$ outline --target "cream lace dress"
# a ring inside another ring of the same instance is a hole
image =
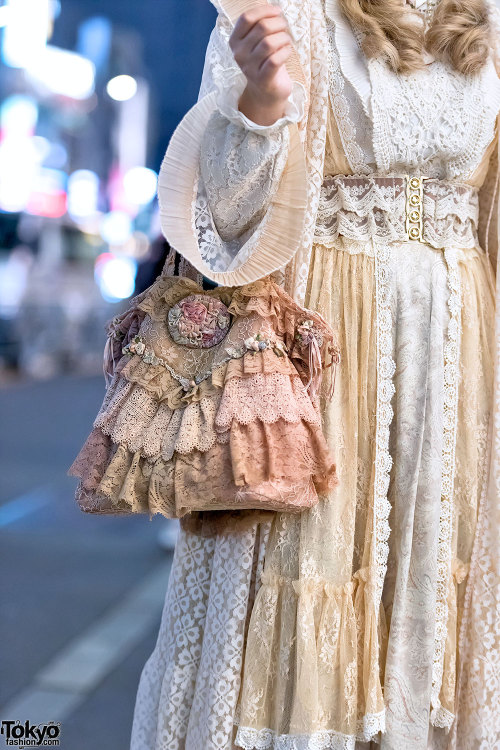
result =
[[[142,671],[134,717],[131,750],[265,750],[314,750],[364,748],[376,743],[385,750],[500,748],[498,623],[494,625],[494,594],[484,612],[487,656],[471,677],[477,702],[489,706],[474,737],[459,730],[460,679],[467,653],[463,609],[475,594],[467,588],[471,559],[480,557],[476,532],[486,483],[495,350],[495,280],[492,260],[478,236],[488,237],[500,97],[500,83],[492,59],[478,76],[463,76],[431,58],[423,71],[407,76],[394,75],[381,61],[364,59],[357,38],[335,4],[330,1],[327,28],[330,87],[324,155],[306,291],[306,303],[326,317],[337,329],[342,355],[333,401],[324,403],[324,428],[336,455],[340,486],[301,516],[281,513],[249,530],[206,537],[180,530],[157,645]],[[302,82],[296,81],[284,117],[270,127],[257,126],[236,109],[245,78],[228,58],[229,21],[220,15],[207,52],[207,67],[222,59],[216,103],[201,136],[195,218],[204,263],[222,277],[252,256],[251,238],[278,192],[293,145],[291,124],[302,121],[308,95]]]

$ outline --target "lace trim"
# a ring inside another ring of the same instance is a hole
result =
[[[123,389],[123,402],[117,412],[115,404],[113,409],[100,415],[96,420],[94,426],[99,428],[117,444],[122,444],[132,453],[139,453],[148,460],[155,460],[161,458],[166,461],[171,460],[175,451],[179,454],[188,454],[196,450],[203,452],[209,451],[216,442],[227,443],[229,438],[227,434],[219,433],[214,426],[215,418],[221,396],[201,398],[199,402],[190,404],[183,409],[171,410],[166,403],[158,403],[141,387],[133,386],[129,392],[128,387]]]
[[[437,703],[431,712],[431,723],[436,727],[445,729],[449,730],[454,720],[455,716],[453,713],[443,707],[438,698]]]
[[[432,674],[431,704],[432,708],[430,720],[436,727],[450,728],[455,716],[442,706],[439,699],[442,683],[448,619],[448,583],[451,570],[452,526],[452,510],[455,464],[455,451],[457,432],[458,387],[459,375],[459,350],[461,334],[461,284],[456,254],[452,249],[446,248],[444,254],[448,269],[448,283],[450,294],[448,302],[450,317],[444,354],[444,402],[441,506],[440,510],[436,604],[436,630]]]
[[[389,518],[391,506],[388,500],[388,493],[392,460],[389,450],[390,427],[393,417],[393,410],[390,402],[395,391],[393,377],[396,367],[395,362],[391,355],[392,347],[392,323],[390,281],[390,249],[388,245],[377,245],[375,255],[376,303],[377,327],[377,412],[374,502],[374,516],[372,550],[372,562],[375,573],[374,590],[375,606],[379,605],[386,573],[389,550],[388,540],[390,535]]]
[[[341,68],[336,39],[336,25],[331,21],[327,21],[328,50],[329,87],[331,105],[347,159],[353,172],[367,175],[371,171],[365,162],[365,156],[363,151],[356,141],[357,135],[356,127],[349,115],[349,105],[344,92],[345,84],[344,78]]]
[[[326,14],[336,26],[338,33],[338,38],[342,39],[342,44],[337,45],[340,67],[346,81],[350,83],[359,99],[366,117],[370,119],[370,108],[371,84],[365,58],[361,48],[362,36],[357,29],[353,28],[339,7],[338,0],[326,0],[325,5]]]
[[[123,353],[134,356],[141,360],[144,364],[165,369],[187,392],[191,387],[191,379],[181,375],[162,357],[157,355],[152,346],[148,346],[146,336],[150,333],[151,339],[154,334],[157,327],[154,322],[152,323],[146,320],[141,329],[143,335],[138,335],[140,349],[130,350]],[[227,353],[218,360],[216,365],[204,370],[197,374],[195,384],[198,386],[212,376],[214,369],[219,368],[236,357],[231,353]],[[244,356],[243,351],[240,356]]]
[[[324,167],[326,128],[328,114],[329,94],[328,70],[324,67],[324,52],[328,45],[326,25],[322,0],[315,0],[307,5],[307,11],[303,4],[292,0],[282,4],[291,29],[295,35],[296,47],[306,80],[306,87],[310,93],[307,115],[300,124],[302,141],[306,157],[308,201],[300,246],[291,264],[287,267],[283,282],[287,291],[300,303],[305,303],[310,268],[312,249],[312,240],[319,197],[320,182]]]
[[[292,376],[279,373],[258,373],[242,378],[234,377],[226,381],[221,402],[215,422],[216,431],[230,430],[232,423],[247,424],[257,421],[267,424],[277,423],[280,419],[291,424],[305,421],[320,427],[321,421],[319,414],[315,410],[303,383],[298,375]]]
[[[498,600],[486,581],[488,568],[485,561],[489,563],[487,550],[493,546],[492,541],[497,530],[492,528],[491,518],[488,518],[488,503],[490,468],[493,456],[495,436],[500,434],[500,413],[497,409],[492,412],[489,422],[487,436],[487,449],[484,460],[483,473],[483,484],[479,504],[475,538],[470,565],[459,636],[458,651],[461,655],[457,680],[457,712],[464,698],[461,694],[467,690],[464,684],[466,671],[465,667],[467,659],[471,659],[471,634],[469,630],[472,621],[480,624],[487,610],[493,611]],[[476,710],[474,718],[480,722],[483,738],[491,735],[489,728],[497,725],[497,711],[498,701],[491,694],[492,699],[488,707],[488,701],[484,701],[486,709],[481,717]],[[495,642],[495,620],[486,626],[480,635],[487,635],[486,640],[493,638],[491,642]],[[500,363],[499,331],[497,317],[496,326],[497,347],[494,365],[497,373]],[[491,481],[496,483],[496,497],[500,497],[500,484],[498,475],[493,464]],[[473,589],[479,585],[480,608],[474,604],[474,597],[478,595]],[[456,743],[457,721],[452,727],[452,741]],[[476,657],[476,671],[482,668],[481,659]],[[478,643],[480,639],[477,628],[472,636]],[[479,735],[472,735],[469,728],[469,735],[476,739]],[[484,693],[479,693],[480,697],[484,700]],[[487,593],[483,598],[481,593]],[[496,693],[498,697],[498,683]],[[497,16],[500,20],[500,11]]]
[[[267,212],[266,218],[247,240],[253,252],[240,266],[226,271],[215,271],[206,261],[207,255],[220,252],[214,241],[214,231],[208,238],[209,248],[201,248],[194,215],[200,208],[195,209],[196,195],[200,182],[199,161],[201,146],[207,125],[216,107],[216,92],[211,92],[197,102],[178,125],[170,141],[161,166],[158,183],[158,194],[162,231],[172,247],[182,250],[182,255],[202,274],[219,284],[230,286],[239,286],[258,279],[279,269],[290,261],[299,247],[307,204],[307,176],[303,150],[296,123],[287,125],[290,137],[287,163]],[[249,249],[243,245],[242,250]]]
[[[356,735],[347,735],[330,730],[321,730],[305,734],[286,734],[280,735],[271,729],[265,728],[259,730],[248,727],[240,727],[237,716],[233,722],[238,727],[235,744],[246,750],[312,750],[355,750],[356,741],[368,742],[375,739],[378,734],[385,731],[385,710],[375,714],[367,714],[359,721]]]
[[[489,11],[489,20],[493,32],[492,37],[494,41],[493,48],[494,59],[497,66],[500,62],[500,10],[494,0],[487,0],[487,3]]]
[[[357,242],[367,242],[375,238],[381,243],[407,240],[406,222],[405,177],[397,176],[388,177],[356,175],[333,175],[325,177],[321,190],[314,241],[329,247],[334,246],[339,235]],[[477,247],[478,191],[471,186],[448,181],[430,180],[425,183],[423,221],[423,241],[438,249],[455,244],[462,248]]]

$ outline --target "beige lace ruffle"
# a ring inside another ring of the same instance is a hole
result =
[[[265,571],[262,576],[262,584],[257,594],[249,625],[252,659],[246,660],[242,699],[244,710],[238,722],[244,729],[240,729],[239,741],[253,740],[251,747],[259,746],[256,740],[264,727],[276,727],[276,734],[301,735],[305,726],[309,727],[308,734],[328,734],[325,726],[342,728],[342,733],[370,737],[374,728],[359,722],[357,718],[368,714],[374,717],[380,715],[384,708],[377,654],[378,648],[385,650],[387,632],[384,611],[375,612],[366,593],[368,569],[359,569],[353,578],[338,586],[321,577],[314,579],[294,579]]]

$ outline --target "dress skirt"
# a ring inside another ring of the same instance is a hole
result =
[[[319,311],[337,331],[342,354],[332,401],[323,398],[324,429],[336,456],[339,485],[315,507],[298,515],[279,513],[272,520],[245,531],[206,537],[181,529],[176,546],[157,643],[141,674],[134,716],[131,750],[230,750],[234,748],[294,750],[368,748],[372,739],[384,750],[424,750],[450,747],[448,729],[455,716],[460,630],[485,469],[493,382],[494,286],[489,260],[480,250],[452,248],[451,255],[418,241],[393,242],[381,250],[375,243],[350,243],[339,237],[334,247],[314,244],[306,305]]]

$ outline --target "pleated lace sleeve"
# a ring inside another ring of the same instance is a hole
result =
[[[497,116],[495,132],[495,137],[486,152],[474,178],[478,180],[480,185],[479,200],[479,216],[478,229],[480,245],[485,249],[490,259],[500,289],[500,279],[497,274],[500,226],[499,218],[500,206],[500,158],[500,111]],[[492,53],[498,77],[500,77],[500,10],[493,0],[487,0],[490,12],[490,21],[492,29]]]
[[[305,160],[297,123],[304,116],[306,93],[302,81],[293,79],[293,90],[286,105],[284,116],[271,125],[263,126],[254,123],[238,110],[238,100],[247,81],[235,61],[228,43],[232,25],[221,13],[209,40],[198,101],[185,116],[172,136],[161,167],[158,189],[162,230],[170,245],[189,261],[200,273],[218,283],[232,286],[248,283],[284,267],[291,259],[300,245],[307,204],[307,184]]]

